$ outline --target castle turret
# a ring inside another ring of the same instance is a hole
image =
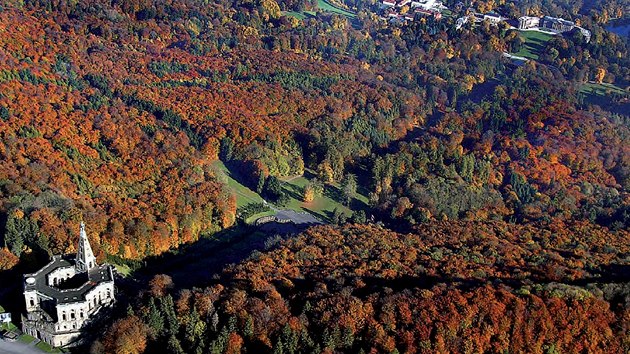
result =
[[[80,231],[80,236],[76,258],[76,262],[75,266],[77,273],[86,272],[97,266],[96,260],[87,237],[85,230],[85,226],[82,221]]]

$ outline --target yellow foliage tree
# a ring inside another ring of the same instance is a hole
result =
[[[260,3],[260,11],[264,19],[276,19],[280,17],[281,15],[281,11],[279,6],[277,2],[273,0],[261,0]]]
[[[597,68],[595,75],[595,80],[596,82],[601,84],[602,83],[604,79],[606,74],[606,70],[603,68]]]
[[[318,165],[317,172],[318,178],[322,181],[326,183],[330,183],[333,182],[334,178],[334,172],[328,161],[325,161]]]
[[[304,187],[303,194],[303,201],[309,203],[307,202],[312,202],[314,199],[315,193],[313,188],[312,185],[308,184]]]

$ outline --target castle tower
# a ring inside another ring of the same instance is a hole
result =
[[[97,266],[96,260],[87,237],[85,230],[85,225],[81,221],[80,236],[76,258],[76,264],[75,266],[77,273],[86,272]]]

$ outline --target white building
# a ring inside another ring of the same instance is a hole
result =
[[[98,266],[86,234],[84,224],[81,222],[80,236],[76,258],[54,255],[52,261],[35,273],[24,275],[24,293],[26,305],[26,315],[22,317],[22,327],[23,331],[55,347],[73,346],[77,344],[83,327],[102,307],[113,305],[115,293],[113,267],[108,264]]]
[[[540,18],[538,17],[523,16],[518,19],[519,21],[519,29],[524,30],[522,29],[527,29],[538,28],[540,24]]]
[[[501,22],[506,20],[507,19],[497,14],[492,13],[488,13],[483,15],[483,20],[486,20],[493,24],[497,24]]]

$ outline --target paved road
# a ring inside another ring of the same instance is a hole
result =
[[[20,341],[10,342],[0,339],[0,354],[39,354],[46,353],[35,347],[36,341],[29,344],[26,344]]]
[[[529,59],[524,57],[518,56],[505,52],[504,51],[503,56],[513,59],[525,61],[529,61]]]
[[[283,220],[289,219],[290,220],[297,225],[304,224],[322,224],[322,222],[309,213],[299,213],[292,210],[277,209],[275,215],[278,219]]]

